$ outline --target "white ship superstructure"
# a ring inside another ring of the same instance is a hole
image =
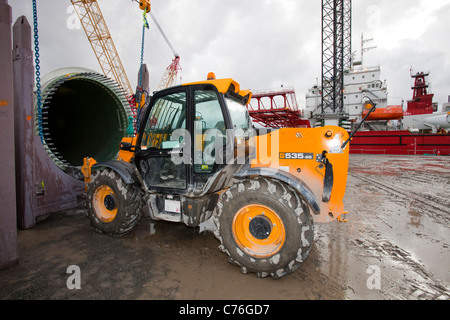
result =
[[[387,106],[388,95],[386,81],[381,79],[381,67],[368,67],[366,68],[356,68],[346,71],[344,78],[344,112],[349,115],[349,120],[354,120],[358,123],[362,118],[363,107],[364,101],[364,97],[369,97],[376,103],[379,108],[383,108]],[[315,115],[321,114],[322,94],[321,87],[316,85],[309,89],[306,95],[306,105],[305,116],[313,120]]]

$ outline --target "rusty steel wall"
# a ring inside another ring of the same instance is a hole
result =
[[[77,207],[84,204],[84,182],[77,179],[59,166],[49,155],[49,148],[43,144],[36,130],[36,110],[34,54],[32,44],[32,29],[25,16],[18,17],[12,29],[12,10],[7,0],[0,0],[0,133],[0,161],[1,171],[0,175],[2,184],[0,191],[0,269],[6,268],[16,263],[19,259],[18,249],[17,228],[26,229],[33,228],[41,218],[53,213]],[[144,64],[143,69],[143,86],[148,92],[148,70]],[[112,90],[113,85],[107,80],[100,79],[99,82]],[[125,98],[122,105],[128,116],[132,116]],[[91,130],[88,126],[81,130]],[[101,149],[102,145],[97,146]]]
[[[11,8],[8,4],[8,0],[0,0],[0,73],[1,77],[0,90],[0,179],[1,183],[0,192],[0,269],[5,268],[17,262],[18,258],[16,216],[15,171],[14,121],[13,86],[13,79],[11,41],[11,25],[12,21]]]
[[[31,27],[26,18],[23,16],[18,18],[13,28],[14,34],[14,55],[13,59],[14,71],[14,86],[15,108],[16,113],[15,120],[16,128],[15,132],[16,156],[17,196],[17,222],[20,229],[27,229],[33,227],[36,223],[39,217],[55,212],[69,209],[79,206],[82,202],[80,198],[84,192],[84,183],[66,174],[50,159],[34,127],[35,119],[33,89],[34,91],[34,77],[33,54],[31,41],[32,37]]]

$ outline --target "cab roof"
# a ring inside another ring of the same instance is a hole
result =
[[[227,93],[233,93],[238,95],[242,97],[246,104],[249,103],[252,96],[251,90],[241,90],[239,84],[234,80],[230,78],[226,78],[224,79],[220,79],[206,80],[202,81],[183,84],[183,86],[187,86],[203,84],[210,84],[216,87],[219,92],[224,94]]]

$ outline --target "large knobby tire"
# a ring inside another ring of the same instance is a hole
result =
[[[141,217],[142,207],[142,192],[138,186],[132,184],[130,185],[126,184],[117,173],[109,169],[105,169],[94,176],[87,190],[87,209],[91,224],[97,231],[114,236],[123,236],[130,232],[138,223]]]
[[[312,247],[314,232],[313,220],[309,212],[309,208],[293,189],[281,182],[267,178],[255,178],[236,182],[229,190],[224,193],[217,207],[217,213],[214,219],[216,227],[215,235],[222,244],[218,248],[229,256],[229,262],[239,265],[243,273],[253,272],[260,277],[272,276],[274,278],[279,278],[297,270],[307,257]]]

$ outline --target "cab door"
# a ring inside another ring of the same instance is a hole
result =
[[[152,218],[177,222],[182,222],[194,226],[206,219],[213,210],[218,198],[216,190],[205,190],[209,180],[224,165],[219,155],[224,153],[226,133],[229,122],[225,117],[223,97],[212,85],[197,85],[196,86],[178,87],[159,92],[153,97],[151,102],[143,117],[136,148],[135,163],[145,186],[149,192],[147,196]],[[219,189],[220,185],[214,184]]]
[[[151,190],[165,190],[169,189],[176,193],[184,193],[188,185],[190,161],[188,156],[187,161],[173,161],[174,153],[177,152],[177,157],[184,157],[184,152],[189,151],[191,143],[189,135],[189,128],[188,91],[182,88],[171,90],[159,97],[155,96],[155,98],[144,116],[142,126],[139,137],[135,160],[138,169],[146,187]]]

